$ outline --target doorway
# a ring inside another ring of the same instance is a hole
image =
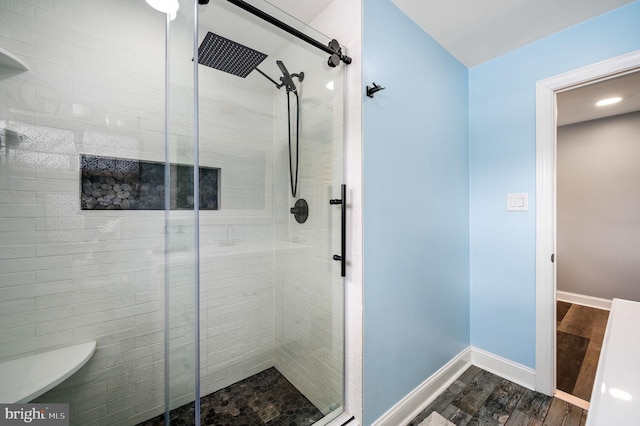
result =
[[[556,313],[556,396],[587,409],[589,405],[612,298],[640,300],[640,292],[636,284],[640,274],[640,268],[635,267],[635,255],[640,234],[633,226],[640,187],[640,146],[636,143],[640,129],[640,98],[636,93],[640,87],[640,72],[634,72],[556,93],[557,117],[556,150],[556,269],[557,292]]]
[[[536,128],[537,185],[536,196],[536,339],[536,390],[549,395],[554,395],[556,388],[556,324],[557,316],[556,308],[557,274],[555,256],[557,248],[556,233],[557,228],[556,209],[556,150],[557,146],[556,133],[556,94],[637,71],[640,67],[640,51],[638,51],[552,77],[538,82],[536,90],[537,109]]]

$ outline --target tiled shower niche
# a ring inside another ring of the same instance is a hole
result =
[[[165,203],[165,164],[131,159],[117,158],[80,154],[81,189],[80,205],[82,210],[163,210]],[[170,209],[193,209],[194,202],[193,191],[193,165],[170,164]],[[219,192],[220,168],[199,167],[200,189],[200,210],[219,210]]]

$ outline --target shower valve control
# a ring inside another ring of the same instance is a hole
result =
[[[290,210],[290,213],[293,214],[295,218],[298,223],[302,223],[306,222],[307,218],[308,218],[309,210],[307,202],[303,199],[298,199],[295,204]]]

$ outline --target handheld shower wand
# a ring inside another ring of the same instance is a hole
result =
[[[288,71],[286,67],[282,61],[279,60],[275,62],[283,74],[283,76],[279,78],[282,83],[286,88],[287,92],[293,92],[297,93],[297,89],[294,82],[292,77],[297,77],[300,82],[302,82],[304,78],[304,74],[303,72],[291,74]]]
[[[282,61],[278,60],[276,63],[283,75],[280,79],[281,84],[275,86],[279,88],[283,86],[286,87],[288,120],[288,133],[289,155],[289,167],[290,175],[291,193],[294,198],[297,196],[298,182],[299,158],[299,133],[300,111],[299,98],[297,88],[292,78],[297,77],[300,83],[304,78],[304,72],[290,74]],[[295,127],[295,168],[293,163],[292,154],[291,116],[290,93],[294,94],[296,98],[296,111],[295,116],[296,120]]]

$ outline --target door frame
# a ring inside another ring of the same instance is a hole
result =
[[[556,249],[556,142],[556,93],[601,81],[636,71],[640,68],[640,50],[541,80],[536,83],[536,365],[535,388],[539,392],[552,396],[556,389],[556,269],[550,258]]]

